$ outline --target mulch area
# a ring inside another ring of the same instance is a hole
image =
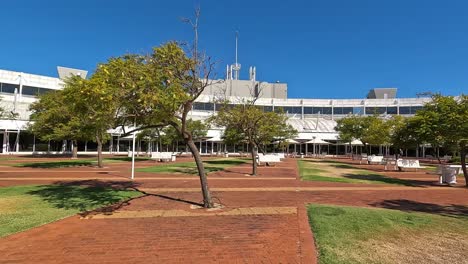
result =
[[[132,186],[144,189],[180,188],[180,191],[150,193],[125,203],[88,214],[85,218],[78,215],[0,239],[1,263],[204,263],[316,263],[316,254],[311,231],[309,227],[305,205],[311,203],[350,205],[387,208],[410,211],[420,211],[448,215],[468,214],[468,190],[461,187],[455,188],[436,186],[437,176],[420,172],[385,172],[381,165],[359,165],[350,160],[339,160],[395,178],[413,179],[419,183],[416,187],[391,188],[395,185],[318,182],[304,182],[299,179],[296,159],[289,159],[273,167],[259,167],[258,177],[248,176],[250,165],[246,164],[229,168],[225,171],[212,173],[208,176],[210,188],[253,188],[249,191],[212,191],[214,201],[225,206],[216,212],[228,212],[239,208],[296,207],[297,213],[269,214],[216,215],[194,206],[203,200],[199,191],[186,192],[181,190],[189,188],[199,188],[199,179],[192,175],[158,174],[137,172],[135,182],[129,181],[130,163],[107,163],[105,168],[82,167],[47,169],[0,167],[0,186],[73,182],[77,184],[92,185]],[[114,211],[182,210],[189,212],[206,212],[208,216],[148,217],[110,218],[92,218],[93,214],[110,214]],[[156,165],[151,161],[138,161],[136,166],[141,167]],[[259,191],[260,188],[279,188],[286,187],[288,191]],[[177,162],[187,162],[190,158],[181,158]],[[465,184],[460,176],[459,186]],[[308,192],[308,187],[318,187]]]

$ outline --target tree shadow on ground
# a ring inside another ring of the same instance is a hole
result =
[[[132,158],[130,157],[111,157],[109,158],[105,158],[105,160],[116,161],[124,161],[131,162],[132,160]],[[142,157],[135,157],[135,162],[148,161],[152,160],[150,158]]]
[[[136,188],[135,183],[126,181],[111,181],[107,182],[96,180],[86,180],[82,181],[62,182],[57,182],[53,185],[40,186],[38,190],[30,191],[28,194],[34,195],[39,197],[55,207],[61,209],[85,211],[95,208],[97,206],[105,206],[117,203],[126,198],[131,198],[131,195],[122,195],[119,191],[130,190]]]
[[[440,215],[445,216],[468,219],[468,206],[460,205],[453,205],[455,204],[445,206],[436,204],[419,202],[410,200],[402,199],[395,199],[393,200],[383,200],[385,201],[370,204],[370,205],[389,209],[393,209],[402,211],[415,212],[420,212],[436,214]]]
[[[19,167],[38,168],[63,168],[67,167],[86,166],[90,166],[95,165],[95,162],[86,160],[87,161],[81,161],[71,160],[69,161],[64,161],[44,162],[24,163],[15,165],[15,167]]]
[[[240,160],[207,160],[202,162],[213,165],[222,165],[231,166],[240,165],[245,163],[248,161]]]
[[[148,193],[139,189],[140,184],[132,181],[111,181],[89,180],[81,180],[83,181],[60,182],[56,182],[52,185],[41,186],[39,190],[30,191],[28,194],[37,196],[59,209],[71,209],[81,211],[80,215],[84,217],[88,215],[98,213],[111,214],[122,207],[130,205],[131,201],[145,197],[152,196],[168,200],[185,203],[192,205],[203,206],[203,204],[165,195]],[[130,195],[130,193],[123,194],[118,191],[135,191],[142,194],[138,196]]]
[[[347,173],[349,174],[345,174],[342,176],[349,179],[362,180],[371,181],[376,183],[393,184],[408,186],[419,186],[431,184],[431,182],[421,181],[411,180],[407,180],[395,178],[388,177],[378,174],[361,174],[357,173],[353,174],[351,173]]]
[[[353,169],[360,169],[356,167],[348,164],[344,164],[340,162],[329,160],[303,160],[303,162],[318,163],[327,163],[331,166],[336,168]]]

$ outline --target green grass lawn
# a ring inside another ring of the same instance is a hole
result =
[[[20,186],[0,188],[0,237],[22,231],[58,220],[78,213],[106,206],[141,195],[141,193],[135,191],[117,190],[101,187],[89,187],[65,185],[45,185],[43,186]]]
[[[403,212],[397,210],[353,207],[312,204],[308,206],[309,221],[316,241],[319,255],[319,263],[323,264],[346,263],[440,263],[439,257],[443,254],[440,244],[446,249],[452,258],[453,263],[463,263],[468,257],[466,250],[457,251],[457,247],[462,247],[468,243],[468,216],[462,217],[452,217],[425,213]]]
[[[195,162],[183,162],[181,163],[168,163],[161,165],[143,168],[138,169],[136,170],[142,172],[163,173],[168,173],[191,174],[196,174],[198,173]],[[223,159],[219,159],[211,160],[204,161],[205,169],[207,173],[224,170],[226,168],[243,164],[249,161],[248,159],[230,158]]]
[[[306,160],[298,160],[299,172],[302,180],[313,181],[338,182],[346,183],[385,184],[393,184],[410,186],[414,185],[409,181],[395,178],[391,178],[374,172],[356,168],[350,165],[336,162],[324,161],[330,167],[325,167],[324,165],[317,162]],[[341,173],[339,169],[346,169],[347,173]],[[332,170],[329,170],[331,166]],[[335,173],[335,175],[331,174]]]
[[[17,167],[40,168],[64,168],[68,167],[91,166],[95,166],[97,163],[97,158],[87,158],[85,159],[79,159],[61,160],[57,161],[33,162],[10,164],[12,166]],[[104,164],[108,163],[112,163],[131,162],[132,159],[129,157],[111,157],[109,158],[104,158],[103,161]],[[144,157],[135,157],[135,162],[151,160],[150,158]]]

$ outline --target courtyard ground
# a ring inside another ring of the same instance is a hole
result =
[[[120,204],[89,213],[76,215],[22,232],[0,238],[1,263],[95,263],[315,263],[317,255],[312,233],[309,224],[307,208],[308,204],[327,204],[395,209],[407,212],[427,212],[438,215],[458,216],[468,214],[468,192],[461,176],[457,187],[436,186],[437,176],[424,171],[410,172],[386,172],[381,165],[359,165],[350,160],[336,160],[359,170],[364,170],[387,177],[404,181],[411,184],[391,184],[366,178],[364,182],[307,181],[301,179],[296,159],[289,159],[272,167],[260,167],[258,177],[247,176],[251,169],[249,163],[241,163],[211,172],[208,177],[215,202],[225,205],[222,209],[208,211],[197,207],[202,200],[199,187],[199,179],[195,175],[180,173],[155,173],[145,168],[164,165],[143,159],[135,163],[138,170],[134,181],[129,181],[130,163],[125,160],[114,160],[105,164],[106,168],[96,168],[89,165],[66,167],[35,166],[27,163],[55,162],[68,159],[21,157],[17,159],[1,159],[0,174],[0,193],[7,186],[51,184],[81,186],[107,186],[140,190],[145,195]],[[190,162],[190,158],[180,158],[177,162]],[[333,167],[338,171],[347,168]]]

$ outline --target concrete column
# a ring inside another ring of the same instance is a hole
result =
[[[9,135],[6,129],[3,134],[4,135],[3,140],[2,152],[4,153],[8,153],[9,151],[8,152],[9,140]]]

